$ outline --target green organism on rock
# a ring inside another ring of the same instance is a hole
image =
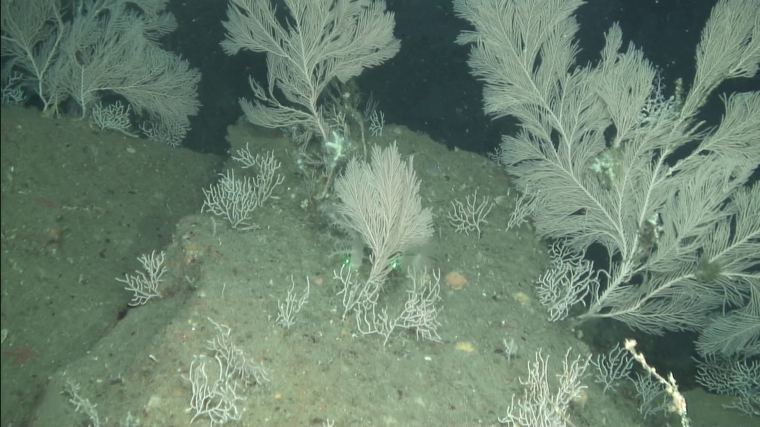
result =
[[[703,255],[700,259],[698,265],[695,275],[698,280],[703,283],[709,283],[715,281],[719,277],[722,272],[722,265],[719,261],[715,260],[711,261],[707,256]]]

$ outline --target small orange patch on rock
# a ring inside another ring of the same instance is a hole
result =
[[[184,247],[184,260],[187,266],[188,265],[194,264],[197,260],[200,254],[200,250],[196,244],[190,243]]]
[[[448,286],[455,290],[459,290],[464,288],[468,282],[467,278],[462,274],[458,272],[454,271],[446,274],[445,280]]]
[[[531,303],[531,299],[529,296],[522,292],[518,292],[512,295],[512,296],[515,301],[523,305],[527,305]]]
[[[468,342],[464,341],[466,342],[459,342],[457,343],[455,348],[460,351],[466,352],[467,353],[471,353],[475,351],[475,349],[472,343]]]

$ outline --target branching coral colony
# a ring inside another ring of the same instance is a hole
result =
[[[395,23],[393,14],[386,11],[384,1],[359,2],[344,0],[295,0],[288,2],[288,26],[281,25],[272,2],[265,0],[231,0],[226,22],[227,38],[221,45],[227,54],[233,55],[242,50],[266,53],[269,85],[266,89],[257,81],[249,79],[255,100],[241,99],[240,103],[246,117],[250,122],[263,127],[286,129],[303,148],[315,137],[319,144],[318,155],[304,155],[304,163],[318,167],[326,177],[318,196],[326,197],[332,185],[337,170],[357,147],[349,138],[347,118],[352,118],[360,126],[363,140],[365,119],[359,117],[356,102],[350,91],[340,89],[337,96],[324,96],[330,84],[336,80],[344,85],[367,69],[379,65],[394,56],[400,48],[400,41],[392,36]]]
[[[691,88],[666,97],[654,66],[632,45],[624,51],[621,27],[614,23],[606,35],[606,45],[596,66],[575,65],[577,22],[573,14],[583,1],[533,0],[456,0],[455,11],[475,27],[460,34],[459,43],[473,45],[469,61],[474,75],[485,81],[484,104],[486,112],[498,116],[513,116],[522,123],[518,134],[504,136],[499,157],[521,192],[533,194],[529,211],[538,234],[568,248],[553,248],[552,273],[542,276],[541,302],[549,307],[552,320],[561,320],[570,314],[570,307],[587,306],[576,320],[611,318],[647,333],[661,334],[667,331],[695,330],[702,333],[699,347],[727,355],[757,354],[760,318],[760,258],[760,185],[753,178],[760,160],[760,92],[735,93],[721,97],[726,111],[719,125],[705,131],[697,117],[710,94],[725,80],[755,77],[760,63],[760,2],[749,0],[720,0],[706,23],[696,54],[696,71]],[[606,262],[589,265],[583,254],[593,245],[606,249]]]
[[[177,29],[177,23],[173,15],[165,10],[168,0],[113,0],[77,1],[74,8],[64,8],[59,0],[24,0],[2,2],[3,101],[18,103],[35,96],[42,106],[44,114],[52,115],[72,107],[84,119],[90,119],[99,127],[134,135],[132,120],[138,120],[144,137],[174,146],[181,143],[190,127],[189,117],[197,114],[200,104],[197,98],[197,85],[200,80],[200,73],[177,55],[160,48],[159,38]],[[117,99],[114,104],[100,104],[103,98]]]
[[[755,77],[760,66],[760,3],[753,0],[718,0],[705,26],[696,53],[696,72],[687,91],[679,79],[673,96],[666,96],[655,66],[633,44],[623,51],[623,33],[615,23],[606,34],[600,61],[588,66],[576,64],[578,23],[573,14],[584,3],[580,0],[455,0],[455,13],[472,23],[473,29],[462,33],[457,42],[471,45],[469,63],[475,76],[484,81],[484,110],[495,117],[512,116],[521,123],[518,133],[504,136],[498,155],[524,199],[518,206],[515,224],[523,214],[530,215],[540,237],[553,240],[551,269],[540,278],[539,298],[549,309],[550,320],[561,320],[578,310],[577,321],[610,317],[648,334],[690,330],[701,333],[696,347],[704,357],[749,359],[760,354],[760,214],[760,185],[755,178],[760,159],[760,91],[722,95],[725,112],[718,125],[706,130],[698,117],[711,93],[725,80]],[[670,409],[687,422],[685,404],[671,375],[667,380],[648,370],[674,399]],[[752,415],[752,384],[745,379],[740,387],[731,387],[739,402],[733,406]],[[732,370],[739,379],[741,371],[754,369],[752,364],[719,363],[719,370]],[[584,255],[591,246],[606,249],[605,257],[594,265]],[[636,385],[651,397],[657,395],[647,377]],[[617,374],[607,371],[604,381],[608,390]],[[629,345],[629,350],[647,369],[646,363]],[[650,414],[659,408],[641,410]]]

